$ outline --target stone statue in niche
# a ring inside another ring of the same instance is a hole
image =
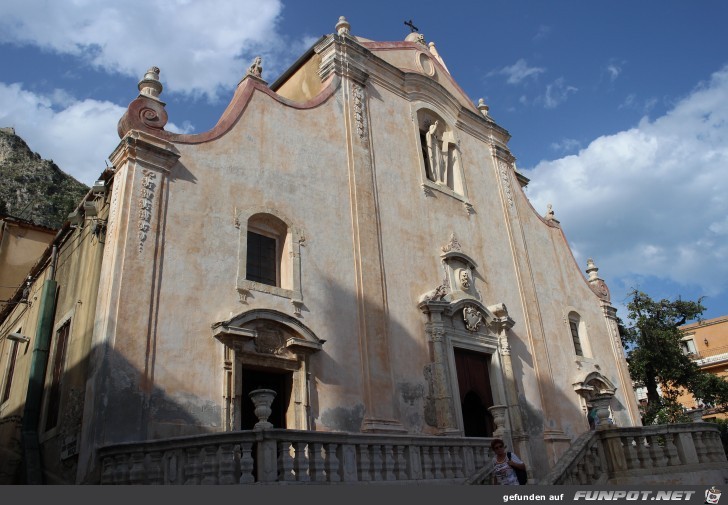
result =
[[[427,152],[429,160],[429,165],[432,171],[432,177],[435,182],[440,182],[441,180],[440,168],[441,162],[441,154],[438,137],[436,132],[439,122],[440,121],[436,121],[430,125],[427,131],[426,136]]]
[[[466,327],[469,331],[475,332],[483,321],[483,315],[475,307],[469,306],[464,308],[463,312],[463,316]]]
[[[447,186],[452,187],[452,183],[448,174],[454,170],[458,163],[458,157],[457,144],[452,133],[447,131],[438,136],[437,130],[440,122],[437,119],[434,123],[430,124],[425,135],[428,160],[432,173],[429,174],[434,182]]]

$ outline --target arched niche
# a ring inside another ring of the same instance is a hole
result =
[[[461,199],[467,198],[458,136],[455,128],[453,119],[447,119],[442,115],[423,105],[415,111],[413,115],[416,119],[415,123],[421,155],[421,167],[423,178],[423,185]]]
[[[599,372],[594,371],[587,374],[583,377],[573,382],[574,389],[579,396],[582,408],[591,427],[591,422],[589,416],[591,410],[595,409],[603,425],[607,423],[611,424],[611,408],[611,403],[615,395],[617,387],[609,379]]]
[[[226,321],[212,324],[212,335],[225,346],[224,373],[223,387],[226,399],[225,424],[227,430],[251,429],[254,422],[252,401],[247,397],[251,389],[261,388],[274,389],[277,393],[273,406],[275,411],[270,420],[276,428],[284,428],[306,430],[310,428],[309,377],[308,357],[312,354],[321,350],[324,342],[296,318],[273,310],[265,309],[254,309],[240,314]]]

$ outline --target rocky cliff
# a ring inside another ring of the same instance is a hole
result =
[[[67,216],[79,203],[82,197],[88,192],[89,188],[61,170],[53,161],[42,159],[39,154],[32,152],[23,139],[16,135],[12,128],[0,128],[0,213],[28,220],[40,225],[52,228],[60,228]]]

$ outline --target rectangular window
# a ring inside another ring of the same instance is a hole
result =
[[[688,355],[692,354],[696,354],[696,349],[695,344],[693,339],[687,339],[681,341],[681,346],[684,354]]]
[[[580,341],[577,322],[573,321],[569,321],[569,324],[573,342],[576,355],[583,356],[583,352]]]
[[[17,356],[19,345],[19,341],[13,341],[9,356],[8,365],[3,388],[2,397],[0,400],[0,403],[4,403],[9,399]],[[21,329],[17,331],[20,333]]]
[[[277,286],[277,256],[276,252],[277,246],[277,242],[275,238],[268,237],[248,230],[247,237],[247,252],[246,275],[247,280],[249,280],[273,286]]]
[[[45,430],[47,431],[53,428],[57,425],[60,405],[60,388],[70,327],[70,319],[56,331],[56,343],[51,372],[52,374],[51,384],[48,393],[47,413]]]

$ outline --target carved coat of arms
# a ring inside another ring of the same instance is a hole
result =
[[[466,327],[469,331],[477,331],[479,326],[483,321],[483,316],[480,311],[479,311],[473,307],[467,306],[463,311],[463,316]]]
[[[275,328],[267,326],[257,327],[257,336],[255,343],[256,351],[260,353],[279,355],[283,352],[284,344],[284,339],[281,331]]]

